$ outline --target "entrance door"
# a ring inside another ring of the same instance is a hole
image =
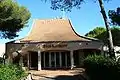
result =
[[[36,52],[30,52],[30,69],[37,69],[38,67],[38,53]]]
[[[68,51],[52,51],[48,52],[42,52],[41,57],[42,55],[41,59],[42,58],[41,62],[42,60],[42,68],[45,69],[49,69],[47,68],[51,69],[55,69],[68,68],[70,67],[70,52]]]

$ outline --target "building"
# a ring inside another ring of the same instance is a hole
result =
[[[42,20],[36,19],[33,24],[32,29],[28,36],[24,37],[24,38],[6,43],[6,53],[8,56],[8,61],[15,63],[16,62],[17,64],[18,60],[21,60],[24,65],[25,66],[26,66],[30,69],[39,69],[37,70],[46,69],[64,69],[69,68],[78,67],[82,66],[83,63],[82,62],[83,58],[89,54],[95,53],[99,53],[102,49],[103,44],[101,41],[94,39],[87,38],[77,34],[74,30],[70,21],[71,20],[65,19],[50,19]],[[21,55],[21,57],[18,57],[18,56]],[[16,57],[13,56],[17,56]]]
[[[0,44],[0,50],[1,48],[0,52],[0,56],[2,59],[5,52],[5,44]]]

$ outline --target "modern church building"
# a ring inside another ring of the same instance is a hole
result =
[[[69,19],[47,19],[43,20],[37,19],[33,22],[32,28],[29,34],[25,37],[21,39],[13,41],[6,43],[6,53],[8,57],[7,60],[10,62],[17,63],[21,61],[23,64],[23,66],[27,67],[30,69],[35,69],[39,70],[46,69],[71,69],[75,67],[80,67],[83,65],[82,61],[88,54],[99,53],[102,51],[103,44],[102,42],[98,40],[85,37],[82,36],[76,33]]]

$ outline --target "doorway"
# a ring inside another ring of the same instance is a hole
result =
[[[48,52],[42,52],[41,55],[41,61],[42,65],[41,65],[43,69],[59,69],[68,68],[69,67],[70,69],[70,52],[68,51],[50,51]]]
[[[29,52],[30,64],[29,62],[30,66],[30,69],[34,69],[37,70],[38,68],[38,53],[36,52],[31,51]]]

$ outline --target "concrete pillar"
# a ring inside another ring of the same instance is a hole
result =
[[[55,66],[56,68],[56,53],[54,51],[54,56]]]
[[[71,65],[71,69],[73,69],[74,65],[74,59],[73,54],[73,50],[71,50],[70,53]]]
[[[62,59],[61,52],[59,52],[60,59],[59,57],[60,65],[60,69],[62,66]]]
[[[41,53],[39,49],[38,54],[38,70],[41,70]]]
[[[49,66],[51,69],[51,52],[49,52],[48,56],[49,54]]]

